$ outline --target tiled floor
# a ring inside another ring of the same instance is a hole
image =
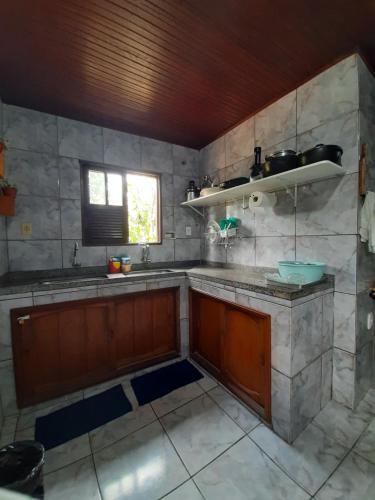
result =
[[[133,411],[87,434],[48,451],[46,455],[45,474],[46,499],[113,500],[121,499],[212,500],[244,499],[265,500],[366,500],[375,499],[375,390],[370,391],[357,410],[352,412],[333,402],[329,403],[291,447],[280,439],[232,396],[208,376],[200,381],[182,388],[148,405],[138,407],[127,376],[56,401],[21,411],[19,417],[7,417],[0,444],[16,439],[33,438],[35,417],[45,414],[81,398],[89,396],[120,382],[133,405]]]

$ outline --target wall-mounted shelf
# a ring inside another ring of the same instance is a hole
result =
[[[210,206],[250,196],[254,191],[267,192],[271,192],[285,189],[294,188],[297,186],[329,178],[345,175],[346,171],[341,166],[329,161],[322,161],[292,170],[228,189],[189,201],[183,202],[181,206],[187,206],[192,208]]]

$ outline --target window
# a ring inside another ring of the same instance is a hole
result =
[[[101,165],[82,163],[82,222],[83,244],[88,246],[93,245],[117,245],[147,243],[160,243],[160,180],[158,175],[128,171],[121,169],[108,168]]]

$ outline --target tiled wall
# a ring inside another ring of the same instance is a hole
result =
[[[195,150],[96,126],[5,104],[2,106],[3,122],[1,135],[8,143],[5,162],[6,176],[17,185],[16,216],[7,218],[0,216],[0,275],[7,271],[40,270],[71,267],[74,240],[81,241],[80,175],[79,159],[119,166],[141,171],[146,170],[161,173],[163,228],[163,244],[150,247],[152,262],[169,262],[200,259],[200,219],[194,213],[180,207],[188,181],[198,177],[198,152]],[[83,266],[104,266],[110,255],[129,254],[136,263],[140,261],[140,250],[138,246],[120,247],[104,247],[82,247],[80,257]],[[25,222],[32,223],[33,232],[31,236],[21,235],[21,224]],[[166,232],[174,232],[177,240],[164,238]],[[191,227],[192,235],[186,238],[186,225]]]
[[[249,167],[253,164],[253,146],[261,146],[264,154],[288,147],[301,152],[319,143],[341,145],[344,151],[343,166],[348,173],[343,177],[318,182],[298,188],[297,208],[286,192],[277,193],[278,202],[274,208],[242,209],[243,200],[223,206],[206,209],[206,221],[230,215],[241,218],[243,238],[227,251],[222,248],[203,243],[203,257],[209,261],[276,267],[279,260],[300,259],[320,260],[327,263],[327,272],[335,274],[335,324],[334,349],[328,354],[334,358],[334,398],[348,406],[355,406],[369,386],[374,364],[372,357],[374,329],[368,331],[366,325],[367,312],[374,309],[374,303],[368,297],[367,288],[375,285],[375,256],[368,254],[358,235],[358,217],[361,206],[357,191],[359,150],[360,141],[370,143],[368,189],[375,189],[375,86],[374,81],[360,57],[353,55],[325,71],[241,124],[200,151],[201,174],[207,173],[219,180],[249,175]]]

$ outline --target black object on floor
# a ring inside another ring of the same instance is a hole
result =
[[[45,452],[43,445],[38,442],[30,440],[18,441],[9,444],[0,450],[0,488],[4,488],[28,495],[34,498],[43,498],[43,492],[42,471],[44,462]]]
[[[47,450],[62,444],[72,439],[87,433],[92,430],[131,411],[132,407],[129,401],[125,395],[121,384],[114,387],[99,394],[77,402],[47,415],[36,419],[35,435],[35,439],[42,443]]]
[[[187,360],[175,363],[146,374],[135,378],[130,381],[138,401],[141,406],[161,397],[181,387],[189,384],[203,378],[201,372],[197,369]]]

